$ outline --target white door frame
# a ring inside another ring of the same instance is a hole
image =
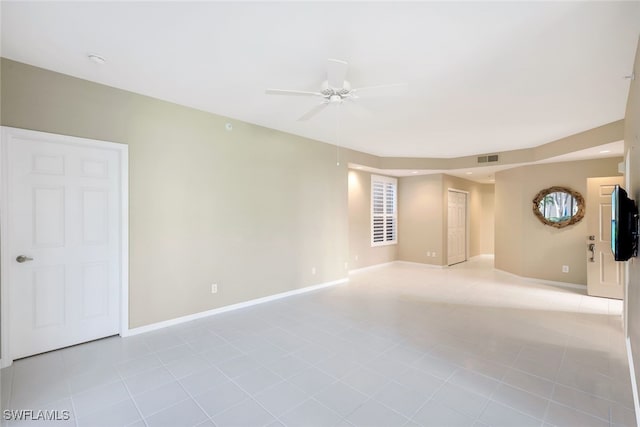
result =
[[[465,202],[465,258],[466,258],[464,262],[469,261],[470,256],[470,250],[469,246],[470,238],[470,226],[469,203],[469,191],[462,190],[454,188],[447,188],[447,201],[449,192],[454,192],[463,193],[466,195]],[[447,240],[447,253],[448,251],[448,238]],[[448,207],[448,201],[447,203],[447,209]],[[447,225],[448,228],[448,222]]]
[[[120,202],[121,207],[120,218],[120,281],[119,298],[120,302],[119,329],[121,336],[125,336],[129,328],[129,269],[128,176],[128,145],[124,144],[49,133],[2,126],[0,134],[0,255],[0,316],[1,351],[0,356],[0,367],[10,366],[13,362],[10,350],[10,316],[8,274],[7,268],[13,261],[8,253],[8,220],[7,216],[9,209],[7,197],[8,193],[7,147],[9,139],[14,136],[28,138],[32,140],[52,141],[70,145],[113,150],[118,153],[120,164]]]

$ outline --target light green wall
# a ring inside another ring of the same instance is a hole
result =
[[[617,168],[621,158],[604,159],[544,164],[525,166],[496,173],[495,196],[495,263],[496,268],[522,276],[547,280],[587,285],[586,251],[587,219],[566,228],[558,229],[542,224],[534,215],[532,209],[532,201],[537,193],[542,189],[553,186],[564,186],[579,191],[586,199],[587,191],[587,178],[595,177],[618,176]],[[562,273],[562,265],[568,265],[570,269],[569,273]]]
[[[129,144],[130,206],[130,327],[137,327],[252,299],[345,277],[348,246],[347,165],[336,166],[333,146],[71,77],[3,59],[2,64],[2,125]],[[219,283],[219,294],[210,294],[210,283]],[[225,131],[226,121],[233,122],[233,132]]]

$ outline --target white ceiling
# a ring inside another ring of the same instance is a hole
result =
[[[358,105],[343,106],[339,144],[380,156],[451,157],[531,147],[621,119],[624,113],[632,64],[640,30],[640,2],[529,2],[329,3],[289,2],[280,3],[164,2],[2,2],[2,56],[30,64],[238,119],[331,143],[337,143],[335,107],[305,123],[295,119],[317,103],[316,99],[264,95],[265,87],[316,91],[325,77],[327,58],[345,59],[350,63],[348,78],[354,87],[401,82],[409,84],[408,93],[402,97],[360,99]],[[106,57],[107,63],[99,66],[86,58],[91,51]]]

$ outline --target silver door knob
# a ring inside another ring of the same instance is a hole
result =
[[[589,262],[595,262],[595,244],[592,243],[588,245],[588,249],[591,253],[591,255],[589,259]]]
[[[25,256],[26,255],[19,255],[16,259],[16,260],[18,263],[22,263],[30,261],[33,261],[33,258]]]

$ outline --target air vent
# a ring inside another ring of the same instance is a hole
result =
[[[497,162],[499,158],[499,156],[497,155],[487,155],[485,156],[480,156],[477,158],[477,162],[480,163]]]

